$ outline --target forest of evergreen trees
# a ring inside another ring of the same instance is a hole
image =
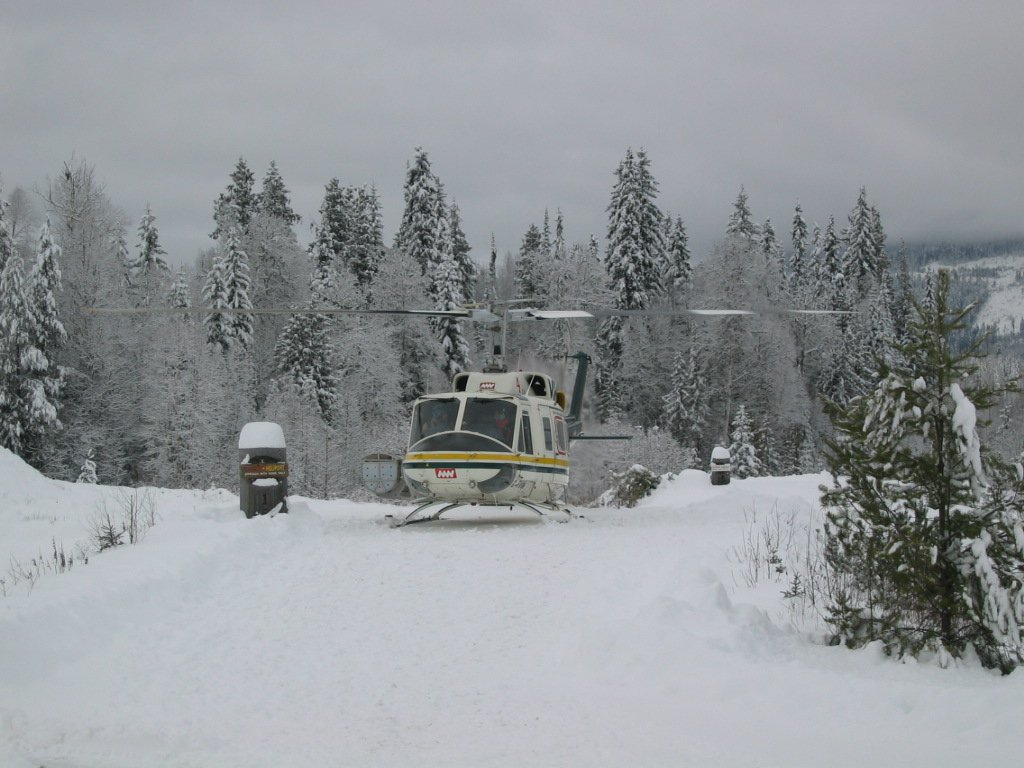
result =
[[[644,151],[628,151],[616,170],[603,242],[566,243],[561,211],[527,226],[519,248],[500,259],[493,238],[488,258],[473,259],[459,213],[425,151],[417,149],[406,173],[401,224],[390,246],[385,242],[378,190],[329,180],[303,247],[287,186],[274,162],[260,180],[241,158],[212,206],[211,244],[189,268],[171,269],[160,241],[158,213],[147,207],[136,227],[108,196],[88,162],[70,161],[34,193],[16,187],[0,203],[0,442],[52,477],[75,481],[84,472],[108,484],[233,488],[237,482],[235,447],[240,425],[253,420],[278,421],[288,437],[293,492],[315,496],[360,495],[358,465],[367,453],[404,449],[408,404],[423,392],[444,388],[453,373],[485,361],[491,341],[487,332],[460,320],[379,315],[255,314],[246,310],[271,308],[436,309],[523,297],[539,308],[616,310],[596,325],[573,320],[510,327],[508,349],[511,364],[537,366],[561,377],[566,352],[588,351],[596,363],[586,431],[635,434],[630,444],[575,447],[573,501],[586,502],[603,490],[611,472],[638,461],[659,473],[704,464],[714,445],[732,445],[740,474],[784,474],[821,469],[820,448],[832,430],[821,403],[845,404],[872,388],[880,361],[893,364],[907,338],[912,300],[931,301],[931,279],[911,274],[907,250],[889,248],[880,213],[861,188],[849,213],[819,225],[806,220],[799,204],[785,226],[755,220],[744,189],[723,217],[723,238],[710,254],[691,259],[683,213],[662,209],[650,160]],[[1011,392],[999,403],[989,431],[995,447],[1009,456],[1021,450],[1019,399]],[[1004,356],[986,362],[979,375],[996,385],[1020,376],[1017,360]],[[755,309],[757,316],[709,317],[678,313],[685,308]],[[97,308],[149,308],[150,313],[101,313]],[[842,311],[834,315],[790,314],[787,309]]]

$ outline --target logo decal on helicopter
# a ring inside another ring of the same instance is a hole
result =
[[[484,381],[480,383],[479,388],[481,391],[488,390],[494,390],[496,385],[494,381]]]
[[[435,468],[435,476],[439,479],[457,479],[457,473],[454,468]]]

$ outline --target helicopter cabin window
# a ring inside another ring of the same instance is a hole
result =
[[[520,453],[533,454],[532,430],[528,412],[523,412],[521,416],[521,424],[519,436],[518,450]]]
[[[461,427],[463,431],[475,432],[497,440],[511,448],[513,440],[517,409],[515,403],[503,399],[483,398],[467,398]]]
[[[558,454],[568,454],[568,442],[565,422],[561,417],[555,416],[555,434]]]
[[[549,417],[544,417],[543,420],[544,442],[546,451],[551,452],[554,450],[551,420]]]
[[[410,443],[413,444],[426,437],[442,432],[454,430],[458,414],[459,406],[458,399],[448,399],[428,400],[421,402],[416,408],[414,415]]]

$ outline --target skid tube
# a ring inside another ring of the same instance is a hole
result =
[[[520,507],[536,513],[539,517],[544,518],[549,517],[541,508],[554,512],[566,514],[569,519],[576,517],[569,508],[535,502],[520,501],[502,504],[482,504],[473,501],[447,502],[433,499],[422,502],[403,518],[399,519],[392,515],[386,515],[385,520],[392,528],[399,528],[418,523],[430,522],[439,520],[444,513],[457,508],[476,506],[499,507],[513,509]],[[442,507],[430,515],[418,516],[422,511],[441,503]]]

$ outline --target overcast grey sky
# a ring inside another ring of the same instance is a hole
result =
[[[458,202],[475,257],[485,259],[492,231],[502,252],[515,249],[529,224],[561,207],[570,241],[604,236],[613,172],[628,147],[646,148],[661,189],[661,208],[683,217],[698,254],[719,239],[741,183],[758,221],[770,216],[780,236],[789,231],[794,204],[799,200],[810,220],[844,219],[864,185],[891,238],[1006,236],[1024,233],[1024,1],[1004,2],[561,2],[262,2],[11,1],[0,12],[0,172],[5,188],[42,186],[72,155],[88,161],[135,226],[150,202],[165,246],[175,261],[190,262],[210,241],[212,203],[241,155],[259,178],[275,159],[291,191],[304,242],[329,178],[353,185],[375,183],[382,197],[388,243],[400,220],[405,169],[417,145],[426,149],[451,198]]]

